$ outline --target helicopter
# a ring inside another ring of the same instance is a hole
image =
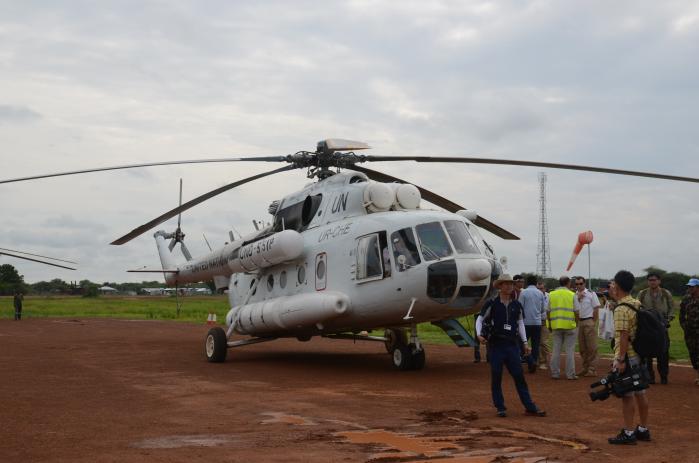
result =
[[[0,184],[83,173],[163,165],[223,162],[273,162],[287,165],[233,182],[183,203],[180,189],[180,205],[111,242],[120,246],[178,215],[177,229],[170,232],[159,230],[153,234],[166,283],[171,286],[213,280],[218,289],[227,289],[230,309],[225,318],[226,327],[211,327],[204,339],[204,353],[209,362],[225,362],[229,349],[288,337],[307,342],[315,336],[383,342],[397,370],[421,370],[425,364],[425,349],[418,336],[418,323],[430,322],[444,329],[457,344],[475,346],[476,340],[455,318],[475,313],[494,290],[492,284],[503,271],[503,264],[478,229],[483,229],[503,239],[518,240],[517,236],[480,215],[432,191],[358,164],[369,162],[405,161],[513,165],[609,173],[699,183],[697,178],[597,167],[541,162],[467,157],[405,156],[374,156],[355,153],[371,148],[366,143],[341,139],[320,140],[314,152],[300,151],[290,155],[173,161],[98,168],[4,180]],[[228,190],[265,177],[295,169],[306,169],[308,178],[316,181],[269,204],[270,223],[238,239],[230,232],[230,242],[202,256],[193,257],[185,245],[181,224],[181,213]],[[178,243],[185,260],[179,263],[173,253]],[[422,207],[423,199],[443,209],[435,210]],[[383,337],[370,335],[363,332],[385,329]],[[233,341],[233,334],[249,336]]]

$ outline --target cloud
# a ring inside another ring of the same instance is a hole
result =
[[[0,125],[16,123],[27,123],[36,121],[42,118],[40,114],[27,107],[21,106],[4,105],[0,104]]]

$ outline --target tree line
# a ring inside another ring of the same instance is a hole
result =
[[[23,276],[17,271],[15,267],[9,264],[0,265],[0,295],[14,295],[16,291],[20,291],[24,294],[47,295],[80,295],[89,297],[98,295],[98,288],[104,286],[112,287],[121,293],[141,293],[144,288],[163,287],[164,283],[156,280],[150,281],[143,281],[138,283],[128,282],[124,283],[110,282],[97,283],[89,280],[84,280],[72,282],[67,282],[61,279],[56,278],[49,281],[40,281],[36,283],[26,283]],[[195,287],[210,287],[205,284],[195,285]]]

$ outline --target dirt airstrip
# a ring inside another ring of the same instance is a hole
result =
[[[509,376],[504,379],[509,418],[496,418],[490,401],[488,365],[472,363],[472,350],[448,346],[427,345],[427,367],[421,372],[395,372],[381,343],[317,339],[304,343],[293,340],[281,340],[231,350],[224,364],[208,364],[201,353],[207,326],[172,322],[93,319],[27,319],[20,322],[0,319],[0,462],[268,462],[405,462],[428,461],[460,463],[564,461],[601,462],[623,456],[631,462],[699,461],[699,388],[693,385],[694,371],[683,366],[672,366],[669,385],[650,389],[652,442],[621,448],[609,446],[605,440],[622,426],[618,399],[592,403],[588,397],[590,379],[554,381],[541,372],[527,377],[535,401],[550,414],[547,418],[524,417]]]

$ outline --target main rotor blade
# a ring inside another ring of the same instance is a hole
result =
[[[451,201],[431,191],[407,181],[394,177],[384,173],[354,165],[350,169],[364,173],[374,180],[385,182],[389,182],[410,183],[417,187],[421,194],[422,198],[451,212],[455,212],[459,210],[465,210],[466,208]],[[519,240],[519,237],[497,225],[484,218],[479,215],[474,222],[475,225],[488,231],[501,238],[509,240]]]
[[[77,269],[61,265],[54,263],[48,262],[19,255],[6,252],[0,252],[0,255],[5,255],[13,257],[31,261],[40,263],[48,265],[62,268],[71,270],[75,270]]]
[[[114,245],[120,245],[125,243],[140,235],[163,222],[211,198],[236,187],[257,179],[285,171],[296,169],[294,165],[288,165],[271,171],[255,175],[229,184],[211,191],[205,194],[191,200],[165,213],[149,222],[138,227],[127,234],[117,239],[110,244]]]
[[[531,161],[511,160],[484,158],[460,157],[413,156],[367,156],[363,159],[370,162],[404,161],[429,162],[480,164],[508,165],[537,167],[583,171],[643,177],[686,182],[699,183],[699,178],[687,177],[670,175],[647,172],[635,171],[589,166],[555,163]]]
[[[178,206],[181,206],[182,204],[182,178],[180,178],[179,185],[179,201]],[[180,229],[181,221],[181,211],[178,215],[178,222],[177,227],[178,231]]]
[[[0,251],[7,251],[15,253],[18,253],[31,256],[44,258],[47,259],[64,262],[75,264],[77,264],[77,262],[61,259],[48,256],[40,255],[26,252],[22,251],[4,248],[0,248]]]
[[[286,156],[268,156],[264,157],[236,158],[219,158],[209,159],[187,160],[158,162],[106,167],[79,170],[23,177],[12,179],[0,180],[0,184],[17,182],[47,178],[87,173],[104,171],[128,169],[146,167],[171,165],[186,164],[214,163],[248,161],[257,162],[281,162],[286,161]]]

